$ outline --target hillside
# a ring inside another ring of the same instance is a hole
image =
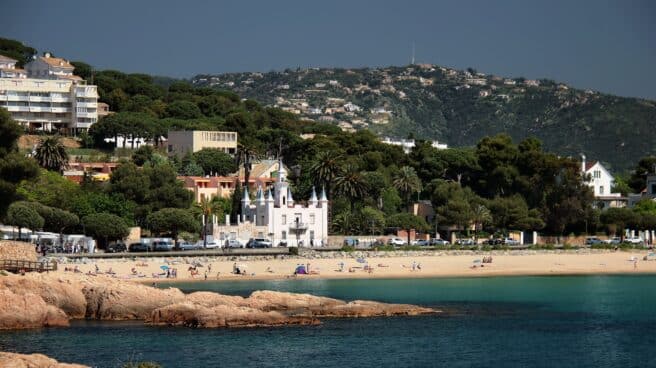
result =
[[[546,148],[562,155],[577,156],[584,152],[588,158],[602,161],[615,171],[626,171],[642,157],[656,153],[656,130],[652,128],[656,120],[656,101],[626,98],[575,89],[550,80],[526,80],[522,78],[512,79],[478,73],[474,70],[462,71],[426,64],[401,67],[350,69],[335,69],[315,68],[263,73],[237,73],[214,75],[198,75],[192,79],[193,85],[231,90],[242,96],[295,113],[304,119],[336,124],[345,130],[370,129],[382,135],[404,138],[410,135],[426,139],[435,139],[450,146],[472,146],[484,136],[507,132],[516,140],[532,136],[542,139]]]

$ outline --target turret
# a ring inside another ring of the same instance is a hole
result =
[[[291,188],[288,187],[287,190],[287,203],[289,207],[293,207],[294,205],[294,200],[292,196]]]
[[[314,208],[317,206],[318,202],[318,201],[315,188],[313,185],[312,190],[311,198],[309,200],[309,207]]]
[[[321,198],[319,200],[320,203],[327,203],[328,201],[325,189],[323,186],[321,194]]]
[[[242,212],[242,221],[244,221],[245,222],[248,216],[250,204],[250,199],[247,186],[244,189],[244,191],[243,196],[241,201],[242,209],[241,214]]]
[[[257,204],[259,205],[264,204],[265,200],[264,192],[260,185],[258,187]]]

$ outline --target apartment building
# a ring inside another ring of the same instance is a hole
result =
[[[26,70],[22,69],[16,67],[17,60],[1,55],[0,56],[0,78],[27,78]]]
[[[12,76],[9,72],[3,72],[0,81],[0,106],[8,110],[13,118],[28,130],[49,131],[61,131],[74,134],[87,129],[98,120],[98,101],[97,87],[93,85],[87,85],[85,80],[73,75],[73,66],[63,59],[50,57],[49,53],[42,57],[36,57],[25,66],[27,72],[18,72]],[[10,64],[11,60],[5,62],[6,57],[1,56],[0,63],[4,67]],[[13,70],[9,67],[2,70]],[[15,59],[13,65],[15,70]]]
[[[237,132],[211,131],[168,131],[167,151],[170,156],[178,155],[183,156],[189,152],[193,153],[205,148],[212,148],[219,149],[226,153],[233,155],[236,153],[238,136]]]

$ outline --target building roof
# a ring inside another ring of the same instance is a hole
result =
[[[74,67],[66,60],[62,58],[50,57],[39,57],[40,59],[51,66],[74,69]]]
[[[597,164],[597,161],[586,161],[585,166],[585,170],[586,172],[590,170],[593,166]]]
[[[0,54],[0,62],[7,63],[5,62],[10,62],[17,63],[17,60],[14,59]]]
[[[63,76],[58,76],[59,79],[63,79],[74,80],[78,81],[83,80],[82,78],[76,75],[61,75]]]

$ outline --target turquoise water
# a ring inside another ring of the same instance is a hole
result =
[[[656,367],[656,276],[633,275],[627,276],[451,278],[391,280],[293,280],[174,284],[186,291],[207,290],[246,296],[253,290],[264,289],[311,293],[349,300],[362,299],[419,304],[445,309],[444,315],[389,318],[324,320],[323,324],[315,327],[197,330],[182,328],[148,327],[139,323],[75,322],[71,328],[0,332],[0,351],[42,352],[63,361],[77,362],[99,367],[117,367],[130,360],[155,360],[167,367],[432,367]]]

